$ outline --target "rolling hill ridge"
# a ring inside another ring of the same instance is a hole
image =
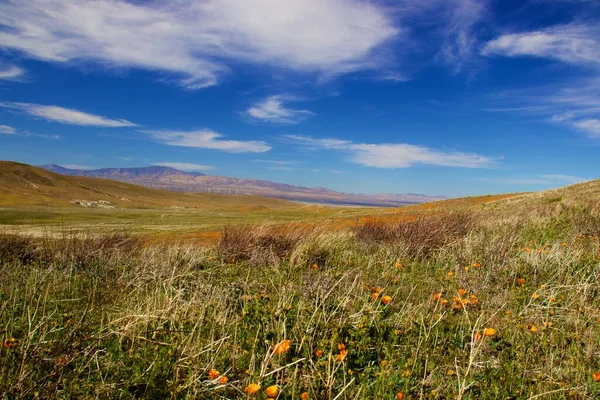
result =
[[[196,192],[226,194],[240,194],[264,196],[302,202],[345,205],[393,207],[444,199],[442,196],[429,196],[418,194],[392,194],[370,195],[338,192],[324,188],[310,188],[256,179],[245,179],[188,172],[162,166],[156,166],[133,168],[107,168],[90,170],[72,169],[53,164],[39,166],[39,167],[56,173],[65,175],[103,178],[132,183],[148,187],[179,192]]]

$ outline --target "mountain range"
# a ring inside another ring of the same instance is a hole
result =
[[[182,171],[174,168],[162,166],[154,166],[130,168],[75,169],[53,164],[38,166],[46,170],[63,175],[91,177],[108,179],[141,185],[151,188],[167,190],[177,192],[201,192],[238,195],[255,195],[309,203],[389,207],[399,206],[445,199],[441,196],[429,196],[418,194],[365,194],[345,193],[318,187],[310,188],[256,179],[247,179],[210,175],[199,173]]]

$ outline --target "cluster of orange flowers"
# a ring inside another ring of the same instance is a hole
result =
[[[348,351],[343,343],[339,343],[338,346],[339,353],[336,357],[336,361],[341,362],[343,362],[346,357],[348,353]]]
[[[221,374],[218,370],[212,369],[208,371],[208,375],[210,379],[210,380],[218,382],[220,384],[226,384],[229,380],[227,376]]]
[[[460,288],[457,292],[458,296],[454,296],[452,300],[452,308],[455,312],[461,310],[466,307],[476,307],[479,303],[479,299],[475,294],[471,294],[467,296],[467,290]],[[438,302],[443,306],[450,306],[450,301],[443,298],[442,292],[438,292],[433,294],[433,299]]]
[[[366,284],[365,288],[370,288],[372,292],[371,295],[372,299],[375,300],[379,299],[382,291],[381,287],[371,287],[367,285]],[[391,303],[392,299],[392,297],[388,295],[383,295],[385,296],[381,296],[381,302],[385,305],[387,305]]]

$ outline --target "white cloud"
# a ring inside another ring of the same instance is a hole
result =
[[[0,66],[0,80],[18,81],[22,79],[25,74],[25,70],[19,67],[15,66]]]
[[[245,114],[255,120],[271,123],[284,124],[295,124],[315,114],[310,111],[301,109],[295,109],[284,107],[284,101],[292,101],[296,98],[279,95],[274,95],[266,98],[248,109]]]
[[[452,152],[447,152],[422,146],[399,143],[372,144],[356,143],[350,141],[335,139],[321,139],[298,135],[287,135],[284,137],[314,150],[324,150],[328,149],[342,151],[348,153],[351,161],[361,165],[380,168],[407,168],[417,164],[469,168],[483,168],[492,166],[496,160],[491,158],[472,153]]]
[[[226,140],[221,139],[224,135],[205,129],[204,130],[188,131],[158,130],[141,130],[141,132],[151,135],[154,139],[171,146],[175,146],[199,148],[219,150],[231,153],[261,153],[269,151],[271,148],[267,143],[260,141],[248,141]]]
[[[563,182],[569,184],[573,184],[583,182],[588,180],[588,179],[576,176],[559,174],[547,174],[545,175],[541,175],[541,178],[544,179],[554,182]]]
[[[381,47],[399,34],[400,29],[395,27],[383,8],[374,2],[365,0],[206,0],[202,1],[184,0],[173,2],[131,2],[108,0],[29,0],[0,2],[0,24],[5,27],[0,33],[0,46],[23,53],[27,57],[50,62],[67,64],[92,62],[113,67],[136,68],[178,74],[181,85],[193,89],[214,85],[228,69],[226,65],[228,61],[267,65],[297,71],[318,73],[330,76],[354,71],[379,68],[385,56]]]
[[[14,128],[6,125],[0,125],[0,134],[16,134],[17,132],[18,131]]]
[[[191,163],[171,162],[159,162],[152,164],[158,166],[163,166],[172,168],[185,171],[197,172],[202,171],[207,171],[212,170],[215,168],[212,166],[195,164]]]
[[[513,57],[518,56],[530,56],[560,60],[568,64],[600,66],[600,29],[597,25],[577,24],[568,24],[530,32],[506,34],[490,41],[483,47],[482,54],[490,56],[497,55]]]
[[[570,124],[576,128],[580,129],[586,132],[589,136],[594,137],[600,138],[600,119],[586,119],[582,120],[574,121]]]
[[[50,106],[37,104],[27,103],[1,102],[0,107],[16,110],[34,117],[38,117],[50,121],[66,124],[85,126],[110,127],[133,127],[138,125],[126,120],[122,119],[117,120],[86,113],[76,110],[55,106]]]

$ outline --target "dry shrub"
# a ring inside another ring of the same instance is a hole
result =
[[[218,249],[219,255],[227,261],[248,261],[253,264],[265,263],[269,264],[276,263],[287,257],[294,248],[311,230],[309,227],[293,224],[286,225],[234,225],[225,227],[221,238],[218,244]]]
[[[384,243],[403,246],[408,256],[419,259],[428,257],[432,251],[440,248],[458,240],[468,234],[475,224],[474,216],[464,213],[454,212],[431,216],[419,217],[413,220],[386,218],[371,219],[354,230],[355,236],[359,241],[370,245]]]
[[[33,238],[16,234],[0,234],[0,264],[17,261],[23,264],[29,263],[35,260],[37,256],[36,246]]]

